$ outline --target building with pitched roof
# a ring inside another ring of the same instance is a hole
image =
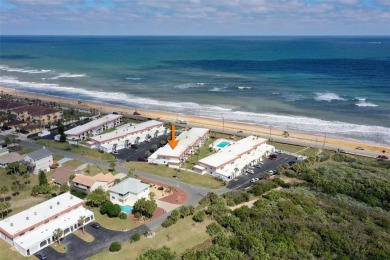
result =
[[[77,143],[78,141],[86,139],[88,137],[94,136],[99,134],[106,130],[113,128],[117,126],[121,123],[121,119],[124,115],[109,114],[98,119],[91,121],[87,123],[73,128],[64,132],[69,143]]]
[[[183,131],[177,138],[177,140],[180,140],[178,144],[173,150],[169,144],[167,144],[160,148],[148,158],[148,162],[151,163],[164,164],[170,167],[175,168],[179,168],[182,162],[186,160],[188,156],[194,153],[199,147],[203,146],[206,141],[208,137],[209,129],[201,128],[193,128],[188,131]]]
[[[76,174],[76,167],[71,166],[67,166],[65,167],[57,168],[51,177],[52,181],[54,184],[59,186],[65,183],[67,183],[70,187],[70,181],[69,179],[71,176]]]
[[[229,181],[242,174],[243,174],[248,166],[253,165],[262,161],[263,157],[275,151],[275,147],[267,144],[267,140],[256,136],[249,136],[221,149],[218,152],[200,160],[197,165],[194,166],[194,171],[203,174],[208,173],[224,180]]]
[[[44,149],[37,150],[26,155],[25,154],[24,160],[31,164],[33,168],[33,172],[34,174],[38,174],[40,170],[46,171],[50,171],[50,167],[53,163],[53,156],[51,152],[47,149],[43,148]]]
[[[108,153],[117,150],[123,149],[132,144],[137,144],[146,140],[149,138],[160,136],[166,134],[166,130],[163,125],[163,123],[155,120],[151,120],[137,124],[127,124],[119,127],[115,130],[111,132],[100,135],[95,136],[90,138],[92,142],[94,142],[97,148],[103,151]]]
[[[84,201],[68,193],[65,193],[60,195],[0,221],[0,238],[4,240],[20,253],[24,256],[29,256],[46,247],[55,242],[54,230],[60,228],[63,232],[63,236],[67,236],[82,226],[78,222],[81,215],[86,218],[83,226],[94,220],[94,213],[88,210],[83,207]]]
[[[140,180],[132,178],[128,178],[124,180],[108,189],[110,196],[110,201],[117,204],[122,205],[128,205],[132,206],[138,200],[143,198],[147,199],[149,195],[149,185],[141,182]]]
[[[43,125],[50,124],[48,123],[53,123],[62,118],[62,111],[54,108],[47,107],[35,105],[24,105],[26,106],[19,107],[12,109],[11,113],[16,115],[18,119],[24,122],[31,122],[38,121]]]
[[[86,193],[89,193],[93,191],[98,188],[101,188],[106,191],[107,189],[113,185],[116,178],[116,177],[109,173],[106,174],[100,173],[94,176],[88,176],[81,174],[76,174],[75,178],[71,181],[71,186],[75,188],[79,189]]]
[[[7,153],[1,156],[0,157],[0,167],[2,168],[6,168],[9,163],[17,162],[21,162],[24,161],[24,156],[21,155],[15,152],[10,152],[12,153]]]

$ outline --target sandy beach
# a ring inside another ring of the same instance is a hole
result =
[[[145,117],[156,119],[168,122],[173,122],[179,119],[186,120],[188,124],[208,128],[234,132],[241,131],[252,134],[258,135],[265,138],[269,138],[271,133],[272,140],[274,138],[284,138],[283,136],[284,130],[271,127],[266,127],[259,125],[236,122],[204,117],[173,113],[169,112],[137,109],[138,113]],[[0,87],[0,91],[4,94],[8,94],[20,98],[39,99],[48,102],[55,102],[60,104],[73,106],[88,110],[92,108],[99,110],[104,113],[108,113],[117,112],[127,114],[133,114],[136,109],[128,107],[88,101],[45,95],[34,93],[21,91]],[[294,132],[289,132],[288,140],[296,140],[304,142],[317,143],[319,148],[324,144],[342,148],[354,149],[356,147],[361,146],[366,150],[370,150],[376,152],[380,152],[384,150],[388,152],[390,147],[350,140],[345,140],[310,134]]]

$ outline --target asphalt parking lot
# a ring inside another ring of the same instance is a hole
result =
[[[142,234],[149,229],[146,225],[142,225],[135,228],[126,232],[109,230],[102,227],[96,229],[87,224],[84,230],[94,237],[94,242],[86,242],[75,235],[71,234],[67,236],[62,239],[62,243],[68,247],[68,252],[63,254],[59,253],[49,246],[41,250],[43,252],[46,254],[48,260],[50,259],[54,259],[58,260],[62,259],[77,260],[85,259],[102,251],[108,248],[111,242],[115,241],[119,241],[123,242],[128,241],[131,236],[135,233]]]
[[[286,154],[278,154],[277,158],[274,160],[266,159],[264,160],[264,164],[262,164],[260,168],[253,168],[254,174],[249,174],[247,173],[238,177],[234,180],[230,181],[227,186],[227,188],[232,189],[244,189],[249,187],[253,184],[250,182],[252,178],[257,178],[262,179],[264,173],[268,173],[269,170],[275,170],[278,166],[286,164],[290,161],[296,161],[296,157]]]
[[[167,135],[164,135],[153,138],[152,138],[150,142],[143,142],[138,144],[138,148],[137,149],[129,147],[124,149],[118,150],[118,155],[116,155],[118,161],[123,162],[133,161],[137,161],[139,157],[148,157],[145,153],[149,150],[151,151],[153,144],[157,145],[157,150],[161,145],[160,141],[165,140],[166,142],[169,137]]]

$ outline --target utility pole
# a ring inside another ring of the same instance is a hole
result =
[[[326,137],[327,137],[325,132],[325,135],[323,145],[323,151],[325,149]]]

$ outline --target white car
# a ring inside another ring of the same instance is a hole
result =
[[[277,171],[275,170],[269,170],[269,173],[272,175],[277,173]]]
[[[257,178],[252,178],[250,182],[253,183],[257,182],[261,179]]]
[[[111,153],[114,155],[118,155],[118,151],[112,151]]]
[[[246,172],[250,174],[254,174],[254,171],[251,169],[247,170]]]

